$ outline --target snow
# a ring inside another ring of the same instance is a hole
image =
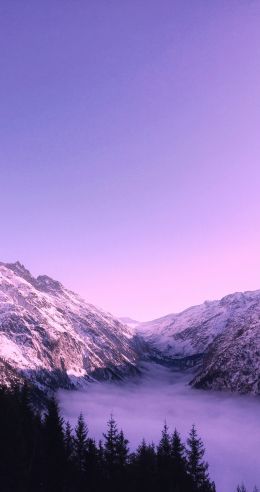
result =
[[[45,276],[41,276],[36,279],[19,263],[5,265],[0,262],[0,336],[1,344],[0,355],[18,371],[32,371],[36,374],[39,369],[45,369],[51,374],[54,369],[60,369],[65,372],[71,380],[88,376],[96,369],[112,367],[118,368],[118,373],[125,371],[127,367],[134,366],[138,355],[134,346],[131,331],[111,315],[87,303],[76,294],[68,290],[59,283]]]
[[[67,289],[59,282],[45,276],[34,277],[20,264],[0,264],[0,356],[20,373],[28,373],[41,380],[41,371],[47,371],[51,379],[57,369],[67,376],[68,383],[85,384],[84,379],[92,379],[97,371],[105,377],[115,372],[119,378],[125,377],[133,368],[137,369],[141,358],[150,358],[161,361],[180,361],[191,357],[191,364],[203,363],[193,382],[196,386],[260,394],[260,291],[231,294],[218,301],[207,301],[201,305],[191,307],[178,314],[172,314],[144,324],[126,317],[119,321],[110,314],[84,301],[81,297]]]

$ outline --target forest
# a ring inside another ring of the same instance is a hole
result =
[[[176,429],[170,434],[166,421],[163,426],[160,440],[156,445],[142,440],[135,452],[130,452],[129,443],[123,431],[119,429],[112,414],[109,419],[101,441],[97,442],[89,436],[87,424],[81,414],[74,429],[69,422],[64,422],[55,398],[47,400],[44,410],[36,410],[30,389],[26,386],[10,390],[0,389],[0,472],[2,492],[94,492],[109,491],[162,492],[216,492],[215,486],[208,475],[208,465],[204,458],[205,447],[193,424],[185,444]],[[237,488],[237,492],[246,492],[243,485]]]

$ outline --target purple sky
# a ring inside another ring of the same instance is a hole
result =
[[[0,260],[5,261],[21,260],[34,274],[46,273],[56,278],[91,301],[118,315],[128,315],[140,319],[153,318],[234,291],[260,288],[260,12],[260,2],[256,0],[72,0],[22,0],[3,0],[0,4],[1,117],[0,122],[0,193],[1,217]]]

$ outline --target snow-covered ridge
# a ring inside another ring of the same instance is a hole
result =
[[[20,262],[10,264],[0,263],[0,384],[18,383],[28,378],[42,388],[71,387],[84,385],[86,381],[107,378],[125,379],[131,374],[139,372],[139,361],[143,359],[184,369],[191,366],[197,371],[191,383],[196,387],[223,389],[260,394],[260,291],[231,294],[218,301],[207,301],[201,305],[192,307],[178,314],[172,314],[144,324],[128,318],[119,320],[101,309],[89,304],[76,294],[67,289],[59,282],[45,275],[35,278]]]
[[[136,347],[133,331],[110,314],[86,302],[76,294],[68,290],[59,282],[52,279],[45,275],[34,278],[24,266],[18,262],[11,264],[0,263],[0,360],[2,364],[0,368],[1,374],[5,363],[20,375],[29,377],[42,385],[67,386],[82,383],[87,379],[93,378],[112,377],[122,378],[131,371],[135,371],[139,353]],[[2,374],[0,381],[5,379]]]
[[[260,394],[260,290],[231,294],[217,301],[207,301],[201,305],[189,308],[178,314],[172,314],[156,320],[137,325],[136,332],[164,356],[174,361],[188,359],[194,357],[196,361],[200,363],[199,369],[192,383],[197,387],[223,389]]]

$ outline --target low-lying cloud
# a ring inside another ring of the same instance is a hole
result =
[[[193,422],[195,424],[206,446],[206,458],[210,465],[210,477],[215,480],[218,492],[230,492],[235,491],[237,483],[245,482],[250,492],[255,484],[260,486],[260,402],[258,398],[194,390],[188,386],[189,376],[172,372],[167,369],[158,366],[152,369],[147,367],[146,375],[141,381],[124,384],[104,383],[90,384],[86,391],[63,391],[59,394],[63,416],[74,425],[81,410],[87,421],[90,435],[98,439],[102,438],[102,434],[105,430],[107,420],[112,412],[117,421],[119,428],[123,429],[133,449],[138,445],[143,437],[148,441],[158,442],[165,418],[172,432],[176,426],[185,440]]]

